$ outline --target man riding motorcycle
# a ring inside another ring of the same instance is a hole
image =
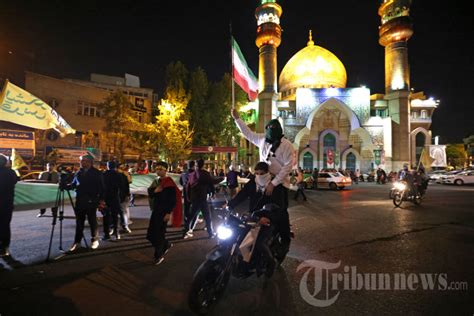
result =
[[[288,222],[284,220],[283,208],[281,206],[285,203],[283,191],[279,190],[284,188],[281,186],[276,186],[270,196],[265,194],[265,188],[271,182],[272,178],[270,173],[268,164],[264,162],[259,162],[255,167],[255,180],[250,180],[243,188],[228,204],[228,208],[234,208],[249,198],[249,210],[260,217],[259,223],[261,226],[260,232],[256,244],[256,251],[263,254],[267,263],[266,277],[270,277],[273,273],[276,263],[271,251],[268,246],[268,241],[275,229],[281,231],[290,227],[282,227]],[[269,210],[262,210],[268,203],[277,206]],[[283,259],[286,253],[280,255]]]

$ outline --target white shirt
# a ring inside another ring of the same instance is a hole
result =
[[[269,164],[269,172],[276,177],[272,180],[272,184],[276,186],[282,183],[286,188],[290,188],[290,179],[289,174],[291,171],[294,164],[293,160],[294,158],[294,148],[290,141],[285,138],[281,138],[281,143],[275,153],[275,157],[273,157],[270,151],[272,144],[266,142],[264,134],[257,133],[253,132],[240,118],[235,121],[238,128],[247,140],[255,145],[259,148],[260,161],[265,162]]]

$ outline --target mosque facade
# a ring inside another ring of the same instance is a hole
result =
[[[426,97],[423,92],[414,92],[410,87],[410,79],[408,57],[408,41],[414,32],[410,15],[411,0],[384,0],[378,10],[381,20],[379,31],[379,44],[385,48],[385,94],[371,94],[370,89],[366,87],[346,87],[347,76],[344,64],[330,51],[315,44],[311,32],[306,46],[299,51],[286,63],[277,79],[277,48],[282,43],[281,36],[280,18],[283,12],[282,7],[274,0],[262,0],[260,6],[256,9],[257,29],[256,45],[259,49],[259,95],[256,107],[258,114],[257,131],[262,132],[266,121],[272,118],[278,117],[284,128],[285,135],[294,145],[297,155],[298,166],[307,169],[343,168],[367,172],[380,166],[388,171],[401,169],[405,164],[415,165],[419,159],[423,149],[432,146],[431,118],[439,102]]]

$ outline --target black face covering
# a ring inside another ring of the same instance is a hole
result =
[[[279,121],[276,119],[271,119],[267,124],[265,128],[265,136],[266,142],[273,144],[274,143],[280,141],[283,136],[283,131]]]

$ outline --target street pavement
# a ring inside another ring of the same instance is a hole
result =
[[[295,237],[289,254],[282,266],[270,280],[253,276],[244,280],[231,279],[228,288],[212,315],[402,315],[443,314],[474,315],[474,186],[457,187],[432,184],[429,188],[423,203],[418,206],[406,201],[401,208],[395,208],[388,196],[390,184],[361,183],[343,191],[307,190],[308,201],[291,199],[289,213]],[[187,306],[187,295],[194,272],[205,258],[205,254],[216,244],[216,239],[206,239],[207,233],[202,229],[191,239],[182,240],[180,231],[170,228],[166,236],[175,244],[159,267],[152,264],[152,249],[145,238],[150,213],[146,199],[139,199],[137,207],[132,207],[132,233],[123,235],[120,241],[101,242],[99,249],[94,251],[84,248],[74,254],[64,255],[60,250],[60,222],[55,225],[50,260],[46,262],[53,218],[48,217],[36,218],[37,210],[15,212],[12,221],[12,257],[0,259],[0,315],[193,315]],[[62,223],[62,249],[68,249],[73,240],[75,224],[71,207],[65,206],[66,219]],[[89,242],[90,233],[86,226],[85,235]]]

